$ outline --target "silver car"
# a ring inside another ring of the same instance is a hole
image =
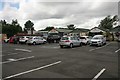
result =
[[[38,44],[42,44],[47,42],[43,37],[39,37],[35,36],[36,37],[30,37],[27,42],[27,44],[35,44],[33,45]]]
[[[105,37],[102,35],[96,35],[91,39],[90,44],[90,45],[94,45],[101,46],[105,44],[106,44],[106,37]]]
[[[79,38],[72,36],[63,36],[60,41],[59,44],[62,49],[64,46],[67,46],[71,48],[74,46],[81,46],[81,40]]]

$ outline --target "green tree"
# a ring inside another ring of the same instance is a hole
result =
[[[25,26],[24,30],[25,32],[29,30],[31,30],[31,34],[33,34],[34,26],[33,28],[34,24],[34,23],[29,20],[23,25]]]
[[[115,25],[118,21],[118,16],[116,15],[112,17],[110,15],[106,17],[102,20],[101,21],[98,27],[102,29],[104,29],[110,31],[112,28],[113,30],[113,25]]]
[[[68,29],[72,30],[76,29],[75,28],[74,24],[69,24],[71,25],[67,25]]]
[[[16,22],[16,20],[12,20],[12,23],[10,24],[6,22],[5,20],[2,21],[2,19],[0,23],[2,23],[2,32],[3,34],[7,34],[8,37],[14,36],[12,36],[18,33],[22,32],[22,27],[18,24],[18,22]],[[15,21],[16,23],[14,23]],[[14,23],[14,24],[13,24]]]
[[[41,31],[49,31],[55,28],[53,27],[47,27]]]
[[[112,35],[110,32],[113,28],[113,25],[116,25],[119,20],[117,15],[116,15],[112,17],[110,15],[106,17],[102,20],[101,21],[98,27],[101,29],[105,30],[106,31],[106,35],[109,39],[110,36],[112,36],[113,41],[114,39],[113,33]]]

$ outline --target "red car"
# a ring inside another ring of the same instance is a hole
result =
[[[9,42],[10,43],[14,43],[14,37],[10,37]]]

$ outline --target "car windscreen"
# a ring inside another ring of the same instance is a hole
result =
[[[50,33],[47,35],[58,35],[58,33]]]
[[[80,37],[80,39],[85,39],[85,37]]]
[[[62,40],[68,40],[70,38],[66,37],[62,37],[61,41]]]
[[[32,39],[34,37],[29,37],[29,39]]]
[[[93,37],[93,39],[102,39],[99,37]]]

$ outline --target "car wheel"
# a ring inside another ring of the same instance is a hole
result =
[[[90,43],[87,41],[86,45],[88,45]]]
[[[25,42],[26,45],[27,41],[27,39]]]
[[[98,44],[99,47],[103,46],[102,45],[102,43]]]
[[[82,43],[80,43],[79,46],[82,46]]]
[[[73,48],[73,44],[71,42],[70,47],[71,48]]]
[[[6,42],[9,43],[9,40]]]
[[[44,44],[48,42],[44,41],[43,44]]]
[[[89,45],[90,46],[92,46],[91,42]]]
[[[6,43],[5,39],[4,42],[5,43]]]
[[[60,44],[60,48],[63,48],[62,44],[61,46]]]
[[[106,42],[103,44],[106,45]]]
[[[36,45],[36,42],[33,42],[33,45]]]

